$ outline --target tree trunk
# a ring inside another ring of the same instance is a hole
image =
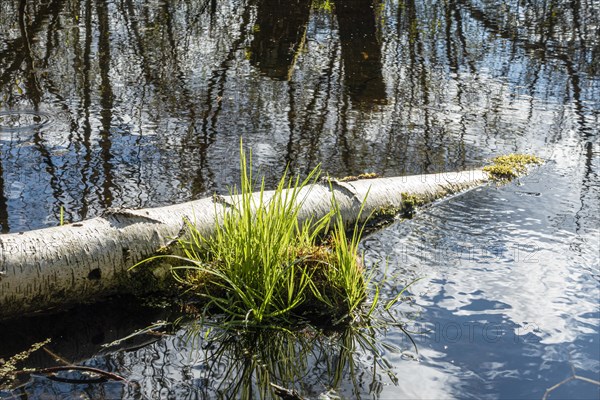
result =
[[[140,261],[155,254],[186,234],[185,220],[190,220],[204,236],[212,233],[217,215],[223,212],[231,203],[232,198],[216,196],[173,206],[135,210],[124,209],[108,211],[96,218],[63,226],[25,232],[0,235],[0,318],[82,301],[90,301],[101,296],[128,290],[132,285],[128,268]],[[471,171],[390,178],[364,179],[346,182],[333,180],[305,187],[300,198],[304,199],[300,214],[301,222],[311,217],[318,218],[329,212],[334,196],[346,224],[356,222],[362,202],[366,202],[360,219],[365,219],[372,212],[387,210],[402,211],[407,195],[416,196],[423,204],[444,196],[484,184],[489,179],[482,170]],[[265,202],[274,192],[265,192]]]

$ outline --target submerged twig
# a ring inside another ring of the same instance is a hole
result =
[[[270,385],[274,390],[275,394],[280,397],[284,400],[304,400],[304,398],[299,395],[296,390],[291,390],[275,384],[271,382]]]
[[[157,321],[157,322],[145,328],[138,330],[133,333],[122,338],[106,344],[103,344],[102,347],[107,348],[119,345],[123,342],[137,336],[144,334],[150,334],[155,335],[158,333],[154,330],[169,325],[169,323],[165,321]]]
[[[117,381],[126,381],[126,379],[119,375],[92,367],[82,366],[58,366],[56,367],[52,367],[31,371],[30,372],[45,374],[49,374],[64,371],[77,370],[75,371],[91,372],[109,379]]]
[[[571,363],[571,371],[572,375],[566,378],[560,382],[546,389],[546,390],[541,400],[547,400],[550,393],[567,383],[574,380],[578,380],[600,386],[600,381],[598,381],[582,376],[576,374],[574,366]]]
[[[71,366],[74,364],[73,363],[65,359],[59,355],[55,353],[48,348],[47,347],[43,347],[42,350],[43,350],[57,361],[61,362],[62,363],[66,366]]]

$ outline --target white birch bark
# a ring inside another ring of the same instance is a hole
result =
[[[217,213],[222,213],[231,199],[227,197],[213,197],[166,207],[132,210],[127,209],[110,211],[99,217],[68,225],[25,232],[0,235],[0,318],[71,303],[86,301],[124,289],[129,275],[129,268],[185,234],[185,219],[192,221],[203,234],[210,235],[213,230]],[[426,202],[484,184],[488,179],[487,174],[479,169],[461,172],[373,179],[315,184],[304,189],[300,219],[318,218],[329,212],[334,195],[345,222],[349,224],[356,221],[363,200],[365,205],[361,218],[365,218],[373,211],[385,209],[401,209],[403,205],[403,194],[413,195]],[[268,199],[272,192],[266,192],[263,198]]]

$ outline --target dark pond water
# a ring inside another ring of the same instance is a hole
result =
[[[423,278],[410,287],[410,299],[392,311],[412,333],[418,353],[405,333],[397,327],[324,336],[272,334],[218,338],[214,330],[185,324],[172,336],[143,335],[109,348],[100,347],[160,319],[174,319],[177,315],[124,301],[1,326],[0,358],[22,351],[33,341],[52,336],[51,349],[69,359],[126,376],[129,383],[64,383],[35,375],[13,394],[41,398],[189,398],[258,397],[268,381],[295,389],[309,398],[542,398],[546,390],[575,374],[579,377],[550,392],[549,398],[591,399],[600,398],[600,189],[599,170],[600,80],[600,2],[596,0],[448,0],[353,0],[337,1],[269,0],[146,1],[126,0],[0,1],[0,231],[11,232],[57,225],[61,206],[70,222],[92,217],[109,207],[148,207],[197,198],[225,189],[238,179],[237,152],[240,136],[253,151],[256,166],[272,183],[288,165],[301,175],[319,163],[327,173],[339,176],[375,171],[387,176],[458,170],[482,165],[491,156],[513,152],[533,152],[549,162],[519,182],[498,188],[488,187],[449,199],[365,238],[362,244],[368,265],[388,277],[383,296],[390,298],[414,278]],[[51,358],[46,353],[32,358],[32,366],[52,365]],[[378,357],[365,346],[364,335],[377,341]]]

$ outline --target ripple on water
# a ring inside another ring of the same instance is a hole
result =
[[[0,112],[0,133],[11,133],[30,132],[50,124],[53,119],[52,114],[43,111],[27,110],[5,110]]]

